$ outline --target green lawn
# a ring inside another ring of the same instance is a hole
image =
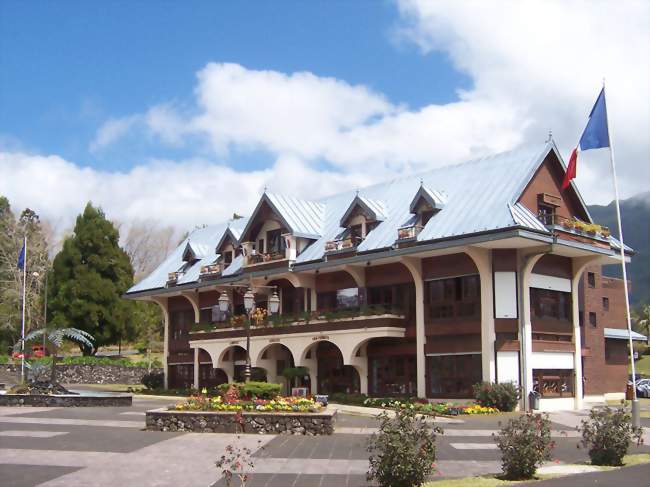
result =
[[[645,375],[650,376],[650,355],[643,355],[639,360],[635,362],[636,373]]]

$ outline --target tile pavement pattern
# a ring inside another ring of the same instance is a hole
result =
[[[293,486],[367,486],[365,475],[368,464],[366,446],[367,437],[376,429],[375,419],[339,413],[335,433],[330,436],[311,437],[307,436],[243,435],[236,440],[235,435],[144,431],[144,411],[168,405],[167,401],[135,399],[132,407],[98,408],[0,408],[0,484],[4,487],[48,486],[171,486],[180,487],[209,486],[220,487],[226,485],[213,464],[226,446],[235,440],[254,451],[255,469],[248,486]],[[438,439],[438,472],[433,478],[457,477],[500,471],[499,453],[493,449],[491,434],[497,427],[498,418],[468,418],[464,423],[455,422],[444,424],[446,434]],[[558,445],[556,456],[566,462],[584,461],[586,452],[577,449],[575,435],[563,436],[559,431],[575,426],[579,421],[579,416],[570,413],[554,417],[554,430],[558,432]],[[649,447],[641,447],[639,451],[650,451]]]

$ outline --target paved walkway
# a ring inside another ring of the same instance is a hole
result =
[[[366,486],[365,474],[368,466],[367,438],[376,431],[377,423],[365,407],[362,412],[340,406],[335,435],[322,437],[249,435],[201,434],[143,431],[145,410],[166,406],[174,401],[137,398],[131,408],[0,408],[0,483],[3,487],[54,486],[78,487],[123,485],[146,486],[203,487],[225,485],[214,463],[228,445],[236,441],[254,450],[255,467],[250,486],[279,487],[294,486]],[[436,418],[446,433],[437,439],[438,455],[436,478],[461,477],[477,474],[496,473],[500,470],[500,456],[491,436],[504,416],[487,417]],[[581,418],[580,414],[552,414],[553,428],[558,444],[555,455],[564,462],[572,463],[584,461],[587,453],[576,448],[578,439],[573,428]],[[641,447],[638,451],[650,452],[650,447]]]

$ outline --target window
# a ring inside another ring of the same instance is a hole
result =
[[[359,306],[359,297],[358,288],[347,288],[347,289],[336,290],[336,305],[337,309],[353,308]]]
[[[540,221],[546,225],[551,225],[555,223],[555,208],[547,205],[539,204],[539,213],[538,211]]]
[[[422,226],[426,226],[426,225],[430,219],[434,216],[435,212],[433,211],[423,211],[421,214],[421,216]]]
[[[264,239],[260,239],[258,240],[257,249],[258,253],[264,253]]]
[[[350,237],[354,245],[356,245],[362,241],[363,239],[362,230],[362,226],[363,225],[359,224],[358,225],[354,225],[350,227],[349,232]]]
[[[595,278],[595,273],[591,272],[588,272],[587,276],[588,286],[590,288],[594,288],[596,287]]]
[[[482,367],[480,354],[464,354],[462,355],[456,355],[434,356],[427,357],[427,371],[429,394],[433,397],[472,397],[472,385],[481,382],[481,375]]]
[[[427,295],[429,306],[429,315],[431,319],[446,319],[456,317],[478,317],[480,313],[480,281],[477,275],[459,277],[429,281],[427,283]]]
[[[266,252],[269,253],[284,254],[285,250],[285,241],[282,235],[282,229],[275,229],[267,232],[267,247]]]
[[[561,320],[570,320],[571,314],[570,306],[571,302],[570,293],[536,288],[531,288],[531,305],[533,317],[540,318],[549,318]]]
[[[589,312],[589,322],[592,327],[596,327],[597,325],[597,316],[595,312]]]
[[[573,370],[569,369],[533,369],[533,389],[541,394],[542,397],[573,397]]]
[[[608,297],[604,297],[603,296],[602,301],[603,310],[608,311],[609,309],[609,299]]]
[[[227,251],[225,252],[224,253],[224,262],[227,266],[228,265],[232,263],[232,251]]]

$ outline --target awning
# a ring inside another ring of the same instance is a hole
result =
[[[604,328],[604,337],[610,339],[621,339],[628,340],[629,338],[628,330],[624,329]],[[631,335],[632,340],[641,341],[647,341],[647,337],[632,330]]]

